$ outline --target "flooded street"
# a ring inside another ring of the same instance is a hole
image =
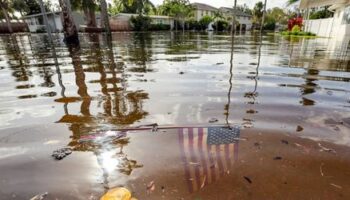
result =
[[[202,33],[131,33],[113,33],[111,42],[104,34],[80,35],[80,47],[67,48],[63,41],[63,35],[54,35],[54,48],[44,34],[0,36],[0,199],[29,199],[38,194],[48,192],[47,199],[99,199],[108,189],[122,186],[128,188],[136,199],[192,199],[196,200],[213,199],[350,199],[350,40],[291,38],[268,34],[262,36],[262,44],[258,34],[247,33],[238,35],[232,40],[228,34]],[[99,140],[100,134],[117,129],[128,129],[123,136],[111,141]],[[68,146],[73,150],[72,154],[59,161],[50,157],[53,151]],[[157,132],[131,130],[127,128],[156,123],[161,127]],[[222,127],[228,125],[235,126],[235,130],[228,131]]]

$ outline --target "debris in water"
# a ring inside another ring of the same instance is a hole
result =
[[[225,63],[221,62],[217,62],[219,63],[216,63],[216,65],[223,65]]]
[[[205,186],[206,178],[206,177],[205,175],[202,181],[201,188],[201,189]]]
[[[320,166],[320,172],[321,176],[325,176],[324,175],[322,167],[324,166],[324,164],[323,162]]]
[[[199,163],[195,162],[189,162],[189,165],[201,165]]]
[[[333,183],[330,184],[330,185],[335,187],[339,189],[342,189],[342,187]]]
[[[274,160],[282,160],[282,157],[278,156],[274,157]]]
[[[244,179],[250,184],[252,184],[252,181],[249,177],[245,176],[244,175]]]
[[[148,194],[152,193],[155,189],[155,185],[154,181],[151,181],[147,186],[147,192]]]
[[[303,131],[304,129],[302,126],[298,125],[296,131],[299,132]]]
[[[310,148],[309,148],[297,143],[294,143],[296,146],[301,148],[305,151],[303,152],[310,153]]]
[[[335,153],[337,152],[333,149],[327,148],[321,145],[321,143],[318,143],[318,145],[321,149],[319,150],[322,151],[333,153]]]
[[[61,160],[72,153],[72,150],[70,148],[66,147],[67,148],[63,148],[53,151],[52,156],[53,157],[57,160]]]
[[[181,71],[179,74],[182,75],[185,73]]]
[[[48,194],[48,192],[46,192],[42,194],[39,194],[31,198],[30,200],[43,200]]]
[[[122,187],[118,187],[110,190],[104,195],[99,199],[102,200],[137,200],[131,197],[131,192],[127,189]]]
[[[289,143],[289,142],[285,140],[281,140],[282,143],[288,145]]]
[[[209,123],[215,123],[219,121],[217,118],[211,118],[209,121]]]

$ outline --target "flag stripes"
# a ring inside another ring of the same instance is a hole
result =
[[[225,175],[232,166],[238,155],[238,147],[237,138],[239,135],[239,130],[237,129],[232,130],[227,128],[218,127],[200,128],[197,127],[193,128],[179,128],[178,131],[181,155],[184,166],[185,177],[190,193],[197,191],[206,186],[218,180]]]

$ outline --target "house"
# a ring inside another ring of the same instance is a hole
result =
[[[215,16],[215,12],[219,12],[223,15],[226,20],[231,20],[233,15],[234,13],[239,24],[238,29],[242,31],[246,30],[250,30],[252,27],[252,15],[247,14],[241,11],[237,10],[236,9],[235,13],[233,8],[223,7],[219,8],[219,9],[209,5],[201,3],[193,3],[192,5],[195,9],[194,13],[194,17],[196,21],[200,21],[204,16],[209,16],[213,17]]]
[[[35,14],[24,16],[22,18],[28,25],[29,31],[32,32],[36,32],[40,31],[45,30],[45,27],[43,19],[43,14],[41,13],[37,13],[39,14]],[[52,31],[54,32],[58,31],[58,32],[62,31],[63,27],[61,21],[61,19],[60,12],[48,12],[47,15],[49,25]]]
[[[36,32],[45,31],[45,26],[43,18],[43,13],[37,13],[39,14],[35,14],[24,16],[22,18],[28,25],[29,31],[32,32]],[[46,14],[48,19],[48,23],[51,29],[51,31],[56,32],[62,32],[63,30],[63,24],[61,19],[62,19],[61,15],[62,15],[61,11],[57,11],[53,12],[47,12]],[[73,19],[77,28],[80,29],[85,27],[85,21],[84,16],[82,13],[78,12],[72,12]],[[98,27],[100,24],[100,15],[96,13],[96,20]]]
[[[19,32],[28,32],[28,28],[27,24],[21,21],[17,20],[11,20],[11,22],[10,22],[12,30],[14,33]],[[8,25],[5,19],[1,19],[3,20],[0,20],[0,33],[10,33],[10,30],[8,29]]]
[[[301,0],[299,8],[307,12],[305,23],[304,21],[304,30],[316,33],[318,36],[331,37],[338,39],[346,38],[350,38],[350,0]],[[320,8],[324,6],[330,6],[328,9],[333,12],[334,12],[334,16],[331,18],[323,19],[309,20],[310,13],[310,9]]]
[[[139,14],[122,13],[117,14],[117,15],[110,17],[110,23],[111,31],[130,31],[132,30],[132,26],[131,21],[130,21],[132,17],[137,17],[138,15]],[[174,27],[174,18],[167,16],[151,15],[149,16],[151,19],[151,24],[155,25],[160,24],[164,25],[168,25],[171,31]]]
[[[238,29],[242,31],[249,30],[251,30],[253,24],[252,21],[253,16],[249,14],[243,12],[239,10],[235,10],[232,8],[224,7],[219,8],[220,11],[226,19],[232,19],[232,16],[235,15],[236,20],[239,24]]]
[[[196,21],[200,21],[204,16],[209,16],[214,17],[216,11],[217,13],[218,9],[212,6],[206,4],[200,3],[194,3],[192,4],[191,4],[195,10],[194,15],[194,17]]]

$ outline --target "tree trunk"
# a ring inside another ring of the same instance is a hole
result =
[[[78,45],[79,43],[78,33],[72,15],[70,4],[70,0],[59,0],[60,6],[62,11],[63,25],[64,30],[65,42],[68,44],[73,44]]]
[[[85,22],[86,26],[88,26],[89,28],[90,20],[89,10],[86,6],[86,9],[84,6],[83,10],[85,18]]]
[[[90,23],[90,26],[93,27],[97,27],[96,22],[95,9],[93,8],[89,8]]]
[[[86,26],[89,27],[97,27],[96,23],[96,19],[95,12],[94,8],[93,8],[85,7],[87,8],[83,8],[83,10],[86,20]]]
[[[8,28],[9,33],[13,33],[13,30],[11,24],[10,18],[8,14],[8,12],[2,4],[1,7],[3,13],[5,17],[5,18]]]
[[[106,34],[111,34],[110,26],[109,22],[109,18],[107,9],[107,5],[105,0],[101,0],[101,16],[102,16],[101,18],[103,22],[104,23],[100,25],[104,27],[106,32],[108,33]]]

